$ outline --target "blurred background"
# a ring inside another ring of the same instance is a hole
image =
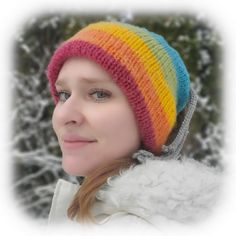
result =
[[[144,27],[165,37],[169,44],[179,52],[183,59],[190,74],[191,86],[197,91],[199,98],[197,107],[190,126],[190,132],[185,144],[182,155],[201,161],[207,165],[222,169],[222,165],[224,139],[223,134],[222,93],[223,89],[222,74],[222,43],[217,31],[208,20],[202,18],[197,15],[173,14],[155,14],[141,15],[134,12],[127,12],[105,15],[63,14],[59,13],[36,16],[28,20],[16,34],[14,44],[14,61],[11,84],[12,94],[12,116],[11,155],[13,159],[13,169],[14,193],[19,205],[26,214],[43,221],[47,219],[56,182],[60,177],[73,182],[78,182],[76,178],[68,175],[61,169],[61,154],[56,137],[52,129],[51,118],[54,106],[50,93],[45,71],[51,55],[60,43],[74,34],[81,28],[92,22],[103,20],[122,21]]]

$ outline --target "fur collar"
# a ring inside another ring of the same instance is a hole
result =
[[[182,222],[192,222],[202,219],[210,213],[214,206],[218,198],[221,177],[221,173],[214,168],[208,167],[197,161],[184,158],[181,160],[149,160],[139,165],[132,167],[127,170],[123,171],[117,176],[110,177],[107,182],[98,192],[96,196],[100,203],[104,203],[105,207],[104,213],[109,214],[116,212],[125,212],[136,215],[144,219],[153,224],[161,218]]]

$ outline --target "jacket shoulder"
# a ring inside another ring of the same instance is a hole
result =
[[[77,191],[79,186],[75,184],[70,183],[62,179],[59,179],[56,185],[54,193],[50,210],[48,220],[48,224],[50,224],[63,221],[68,220],[67,215],[67,210],[74,196]]]
[[[117,227],[121,230],[124,226],[125,229],[137,229],[137,227],[140,229],[155,229],[154,226],[144,219],[136,215],[125,212],[118,212],[116,213],[111,215],[102,223],[105,228],[112,228]]]

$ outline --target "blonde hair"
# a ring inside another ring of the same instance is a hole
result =
[[[91,213],[91,207],[94,205],[96,193],[99,189],[107,181],[108,177],[113,176],[118,174],[120,170],[127,169],[132,165],[136,163],[137,164],[136,160],[132,159],[132,157],[127,157],[123,158],[116,159],[110,162],[103,165],[98,168],[85,178],[81,186],[75,195],[73,200],[67,211],[68,217],[73,220],[75,218],[77,221],[85,223],[91,222],[95,222],[95,220]]]

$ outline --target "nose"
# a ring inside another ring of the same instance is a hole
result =
[[[83,124],[85,119],[84,115],[82,111],[82,104],[77,97],[73,97],[73,95],[72,95],[62,104],[61,105],[61,115],[62,121],[64,125],[69,125],[74,124],[79,125]]]

